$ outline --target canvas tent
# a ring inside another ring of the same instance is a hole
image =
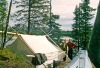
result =
[[[88,56],[88,54],[86,50],[80,50],[78,55],[72,59],[72,61],[65,67],[68,68],[92,68],[92,65],[90,60]]]
[[[30,61],[32,61],[32,57],[34,57],[34,54],[39,53],[45,54],[47,58],[47,61],[44,63],[45,65],[53,63],[53,60],[56,60],[61,61],[63,58],[65,54],[64,53],[61,49],[50,42],[48,40],[46,36],[42,36],[30,35],[26,35],[20,34],[22,35],[18,35],[17,39],[11,44],[8,46],[10,47],[12,52],[19,54],[24,55],[24,57],[28,59]],[[42,65],[38,66],[38,68],[45,68],[43,67],[45,66]]]

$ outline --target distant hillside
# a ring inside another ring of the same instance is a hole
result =
[[[62,36],[67,36],[72,37],[72,31],[62,31]]]

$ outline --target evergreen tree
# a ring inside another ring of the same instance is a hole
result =
[[[3,24],[6,22],[7,12],[7,1],[5,0],[1,0],[0,3],[0,30],[4,29],[3,28]]]
[[[75,43],[79,44],[77,45],[84,49],[86,49],[88,45],[90,37],[92,25],[91,26],[90,21],[93,17],[92,11],[96,10],[89,6],[90,3],[89,0],[82,0],[83,3],[79,4],[79,7],[76,7],[74,14],[75,14],[75,19],[74,17],[75,23],[73,25],[73,33],[74,37],[73,37],[77,42]]]
[[[8,14],[6,22],[6,24],[3,37],[4,39],[3,38],[2,50],[4,48],[6,41],[7,35],[8,27],[10,16],[12,4],[12,0],[10,2]]]
[[[59,15],[54,15],[52,12],[52,5],[51,4],[52,0],[50,0],[50,11],[49,9],[50,13],[50,19],[49,19],[47,24],[48,28],[47,30],[50,35],[50,36],[55,42],[55,43],[59,45],[60,44],[62,40],[61,41],[62,32],[60,28],[61,25],[60,25],[57,23],[56,22],[57,19],[59,19]]]
[[[50,37],[59,45],[60,44],[62,40],[61,41],[62,34],[62,30],[60,28],[61,25],[55,21],[58,19],[59,19],[59,15],[54,15],[52,12],[51,14],[51,18],[47,24],[46,23],[47,29],[46,31],[45,29],[46,33],[49,33]]]
[[[40,23],[44,24],[44,23],[48,22],[49,14],[49,9],[50,5],[49,7],[49,1],[47,0],[24,0],[18,1],[16,0],[14,4],[18,5],[15,7],[20,9],[14,13],[16,14],[12,15],[16,18],[16,20],[22,23],[24,22],[25,23],[30,22],[30,26],[29,28],[28,26],[28,31],[30,28],[30,32],[33,32],[31,31],[32,27],[33,29],[37,27],[39,27]],[[27,25],[29,26],[29,24]]]
[[[0,0],[0,31],[4,31],[4,24],[6,23],[7,13],[7,1],[5,0]],[[0,37],[2,38],[2,39],[0,39],[1,40],[0,43],[2,46],[3,41],[3,32]]]
[[[58,45],[61,43],[62,40],[61,40],[61,37],[62,37],[62,30],[60,29],[60,26],[61,26],[60,24],[56,23],[56,20],[59,19],[59,16],[58,15],[51,14],[51,20],[47,23],[47,25],[49,27],[48,30],[50,32],[50,36]],[[51,31],[51,32],[50,31]]]
[[[80,18],[81,12],[80,11],[80,7],[76,6],[74,13],[75,17],[74,18],[75,22],[76,23],[72,24],[73,29],[72,27],[73,31],[72,29],[72,36],[75,40],[74,39],[74,43],[75,41],[78,47],[78,51],[79,50],[80,42],[80,25],[81,21],[80,23],[81,16]]]
[[[92,62],[96,67],[96,68],[100,68],[100,1],[99,3],[97,13],[95,21],[94,26],[91,37],[90,42],[88,48],[88,50],[89,56]]]

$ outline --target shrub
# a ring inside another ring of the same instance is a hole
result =
[[[17,68],[31,68],[32,64],[28,62],[27,61],[23,56],[17,54],[13,54],[8,48],[4,48],[3,50],[0,50],[0,68],[3,68],[4,65],[4,68],[7,67],[7,68],[11,67],[14,68],[12,67]],[[31,66],[30,67],[30,65],[31,65]]]

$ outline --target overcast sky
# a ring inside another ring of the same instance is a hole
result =
[[[81,4],[81,0],[52,0],[52,12],[55,14],[60,15],[60,19],[56,21],[63,26],[61,26],[61,29],[66,30],[71,30],[72,27],[70,26],[74,23],[73,19],[74,15],[73,13],[75,9],[75,6],[79,4],[80,2]],[[90,6],[94,8],[97,8],[99,1],[100,0],[90,0]],[[91,23],[94,23],[95,18],[91,20]],[[16,9],[12,8],[12,12]],[[94,12],[95,14],[96,16],[96,11]],[[10,0],[7,1],[10,2]],[[12,24],[11,22],[10,24]]]
[[[75,9],[75,6],[79,4],[80,2],[81,4],[81,0],[52,0],[52,10],[54,14],[56,14],[60,15],[60,19],[56,22],[59,22],[62,26],[60,27],[64,30],[71,30],[72,26],[71,28],[72,23],[74,23],[73,19],[74,15],[73,13]],[[94,8],[97,8],[99,1],[100,0],[90,0],[90,6]],[[91,20],[91,23],[94,23],[95,18]],[[94,12],[95,14],[96,16],[96,11]]]

